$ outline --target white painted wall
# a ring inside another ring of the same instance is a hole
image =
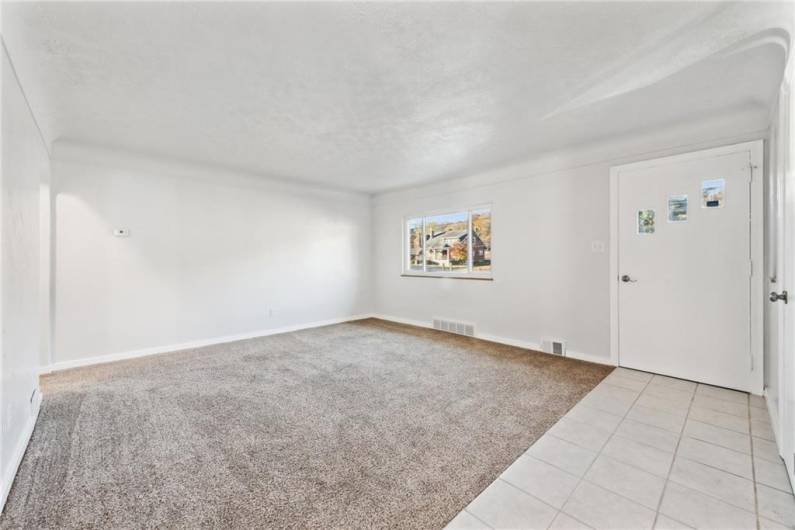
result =
[[[375,250],[376,307],[378,313],[429,323],[434,316],[475,322],[478,333],[538,344],[544,335],[569,340],[569,348],[609,358],[609,304],[607,255],[591,253],[591,240],[606,241],[608,236],[608,190],[606,178],[599,178],[590,167],[438,194],[431,192],[402,200],[402,194],[378,199],[374,212]],[[400,277],[401,257],[402,218],[406,215],[492,203],[493,263],[493,282],[451,279]]]
[[[322,190],[246,175],[143,158],[56,142],[53,151],[53,177],[55,208],[55,278],[54,353],[56,366],[79,364],[99,356],[159,350],[228,337],[263,334],[268,331],[370,313],[370,203],[367,195]],[[129,228],[129,238],[113,237],[114,228]]]
[[[37,372],[40,358],[39,269],[39,183],[48,179],[49,159],[47,151],[3,45],[2,72],[2,174],[0,178],[0,290],[0,326],[2,333],[0,344],[0,414],[1,420],[0,453],[0,509],[4,503],[34,424],[39,401]]]
[[[606,363],[610,361],[609,240],[609,167],[613,165],[760,138],[766,132],[744,129],[740,117],[722,117],[733,122],[727,130],[748,131],[729,138],[717,138],[713,132],[719,130],[715,123],[700,122],[658,132],[652,136],[630,138],[556,154],[510,167],[452,181],[379,195],[374,198],[374,290],[376,314],[428,326],[434,316],[474,322],[478,336],[536,348],[543,336],[567,340],[570,355]],[[451,279],[401,277],[402,223],[404,216],[485,203],[493,204],[494,282]],[[594,241],[606,243],[603,253],[591,250]]]
[[[52,292],[51,288],[52,278],[52,253],[53,241],[52,237],[53,230],[51,182],[51,175],[49,170],[42,178],[39,184],[39,307],[39,320],[40,324],[39,337],[40,366],[45,366],[51,363],[51,312],[52,306],[51,302]]]

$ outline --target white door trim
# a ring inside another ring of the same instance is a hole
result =
[[[750,357],[753,363],[752,379],[748,386],[752,393],[759,395],[763,392],[764,375],[763,332],[763,314],[765,297],[764,284],[764,203],[763,170],[764,161],[763,140],[752,141],[611,167],[609,188],[610,214],[609,222],[610,230],[610,263],[609,267],[610,303],[610,346],[611,364],[618,366],[620,362],[619,327],[619,243],[618,208],[619,186],[618,175],[622,170],[647,168],[691,160],[737,153],[748,153],[752,165],[750,219],[751,260],[752,260],[750,323],[751,333],[751,348]]]

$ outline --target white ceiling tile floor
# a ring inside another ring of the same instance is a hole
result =
[[[764,400],[740,392],[619,368],[563,417],[446,527],[450,528],[534,528],[567,529],[591,528],[674,529],[683,528],[762,529],[795,528],[795,497],[777,449]]]

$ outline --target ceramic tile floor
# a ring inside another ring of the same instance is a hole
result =
[[[764,400],[744,393],[626,369],[618,368],[547,432],[457,516],[446,528],[581,529],[674,529],[685,528],[736,529],[770,529],[795,528],[795,499],[782,461],[778,455]]]

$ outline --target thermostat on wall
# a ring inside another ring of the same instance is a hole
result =
[[[116,237],[129,237],[130,234],[129,229],[125,228],[118,228],[113,230],[113,235]]]

